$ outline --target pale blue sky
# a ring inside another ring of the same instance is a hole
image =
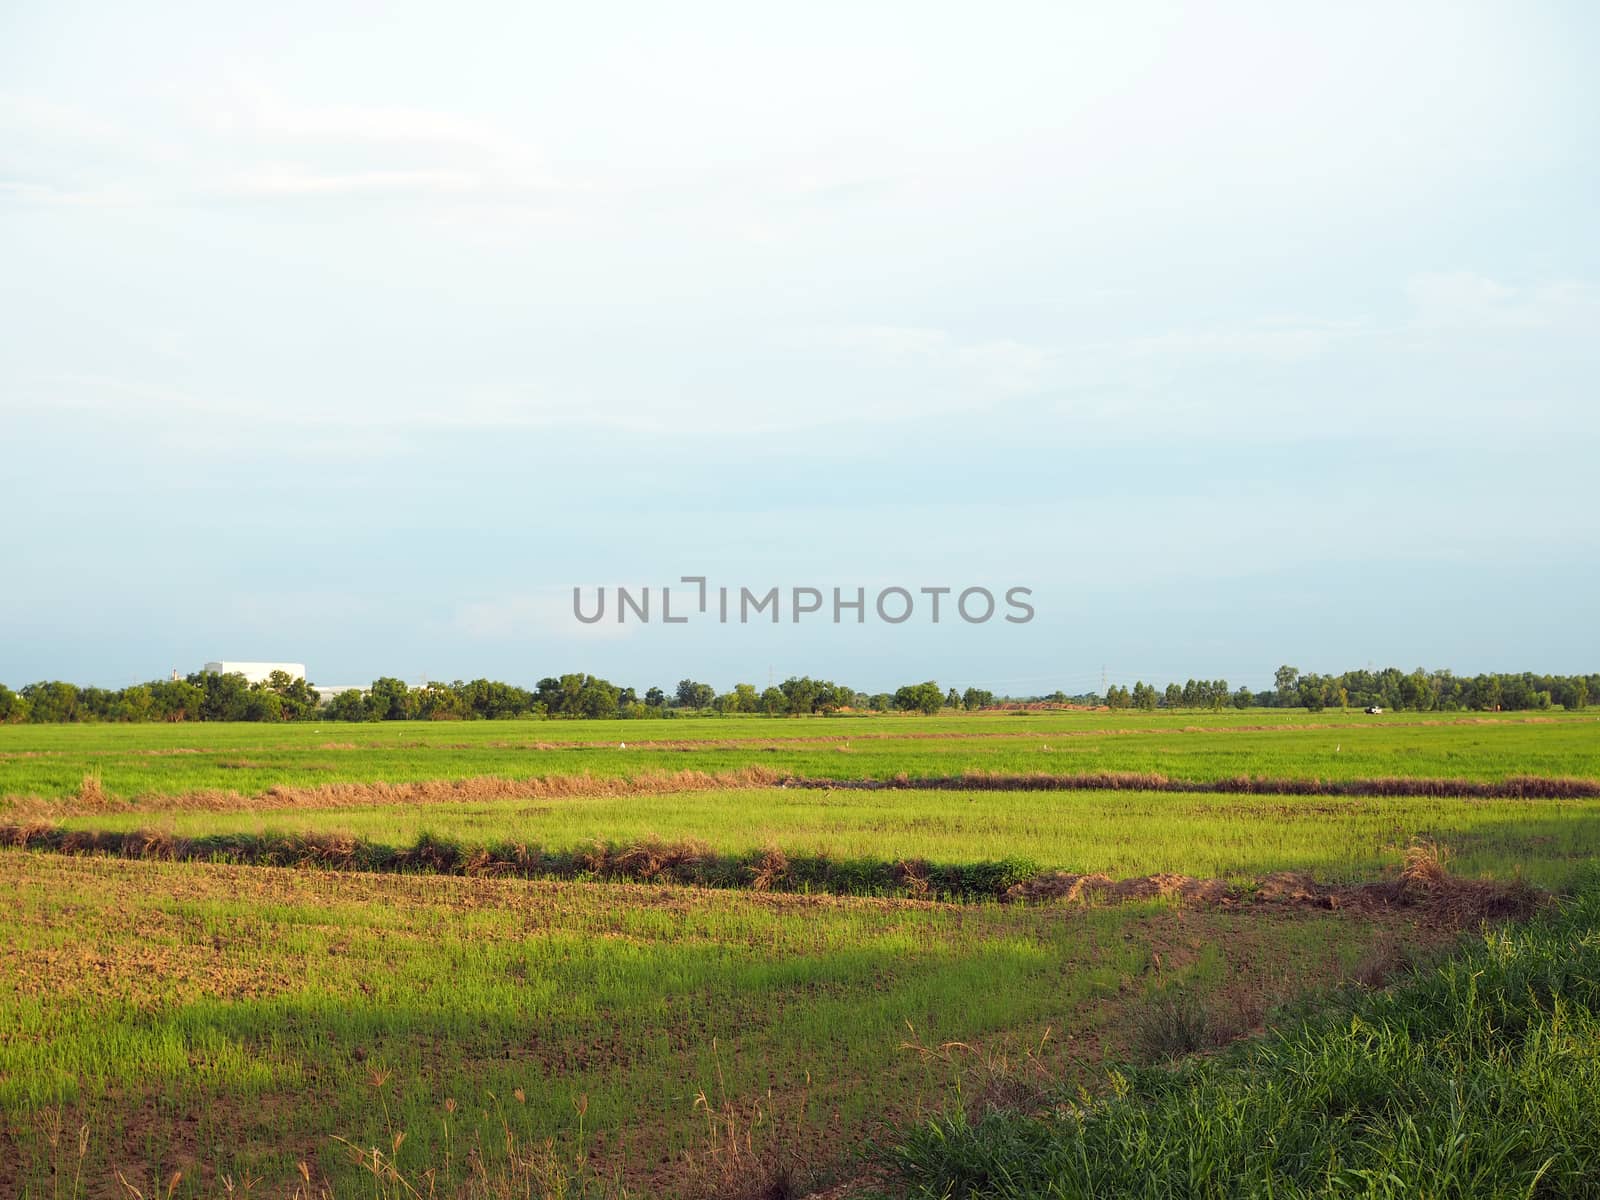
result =
[[[707,5],[79,4],[11,2],[0,15],[0,501],[0,679],[123,683],[216,658],[305,660],[319,682],[487,675],[521,682],[580,668],[642,687],[692,674],[721,686],[804,671],[874,690],[917,677],[1021,692],[1202,675],[1260,687],[1277,664],[1571,670],[1600,668],[1600,471],[1597,19],[1587,4],[1369,4]],[[1039,615],[1031,625],[582,629],[566,615],[571,584],[665,584],[688,572],[737,586],[1031,585]]]

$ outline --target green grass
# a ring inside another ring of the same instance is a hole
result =
[[[184,1170],[180,1195],[215,1195],[221,1175],[264,1175],[274,1190],[292,1181],[302,1158],[342,1193],[361,1179],[331,1136],[387,1149],[394,1130],[406,1131],[402,1167],[460,1174],[462,1149],[475,1134],[493,1148],[503,1119],[525,1143],[551,1138],[568,1155],[578,1149],[580,1096],[588,1146],[602,1170],[623,1169],[642,1187],[701,1135],[695,1096],[763,1097],[821,1161],[831,1139],[857,1136],[884,1115],[909,1119],[948,1085],[950,1075],[900,1048],[903,1043],[1037,1039],[1048,1025],[1066,1046],[1114,1034],[1116,1006],[1174,981],[1205,987],[1343,973],[1372,946],[1375,930],[1336,914],[1285,913],[1237,928],[1224,913],[1183,913],[1149,904],[1080,912],[1068,921],[1047,910],[419,876],[346,875],[1,852],[0,1109],[23,1154],[0,1172],[5,1195],[52,1196],[51,1164],[72,1174],[77,1124],[89,1127],[87,1172],[99,1191],[113,1165],[146,1182]],[[69,1134],[59,1146],[38,1131],[60,1111]],[[451,1150],[444,1136],[446,1098],[458,1102]],[[370,1072],[391,1072],[377,1090]]]
[[[1600,717],[1585,713],[1552,715],[1390,714],[1375,718],[1356,712],[1307,713],[1300,709],[1215,713],[1054,713],[1019,716],[877,717],[780,720],[741,718],[600,722],[537,721],[288,725],[0,726],[0,797],[72,797],[90,775],[104,791],[123,798],[217,788],[252,795],[276,786],[309,787],[330,783],[567,775],[627,777],[664,770],[732,771],[753,766],[803,776],[877,779],[948,776],[976,770],[1000,773],[1153,772],[1202,782],[1247,775],[1276,778],[1432,777],[1495,781],[1522,775],[1600,777]]]
[[[885,863],[921,858],[941,865],[1023,858],[1045,869],[1127,876],[1166,871],[1239,880],[1278,870],[1310,871],[1332,880],[1371,878],[1397,865],[1404,848],[1417,838],[1437,842],[1455,852],[1452,868],[1460,874],[1507,877],[1519,871],[1535,883],[1557,885],[1600,844],[1600,799],[1562,800],[1239,796],[1135,792],[854,791],[764,788],[740,790],[314,810],[94,814],[63,819],[67,828],[124,831],[150,826],[183,837],[341,833],[389,846],[408,846],[429,835],[466,847],[516,843],[559,855],[589,848],[598,840],[622,847],[650,840],[703,842],[718,854],[739,856],[776,845],[788,854]]]
[[[1522,928],[1492,931],[1471,951],[1383,993],[1338,1005],[1222,1060],[1191,1060],[1176,1070],[1149,1068],[1113,1073],[1095,1100],[1070,1087],[1036,1097],[1028,1112],[999,1108],[970,1117],[963,1111],[912,1127],[891,1157],[910,1196],[947,1200],[1193,1196],[1517,1198],[1600,1196],[1600,1125],[1594,1102],[1600,1091],[1600,875],[1592,874],[1566,910]]]

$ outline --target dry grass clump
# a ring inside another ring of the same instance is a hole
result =
[[[1548,895],[1519,877],[1507,883],[1462,879],[1450,874],[1446,868],[1450,855],[1447,848],[1428,842],[1418,842],[1408,848],[1395,889],[1400,905],[1425,905],[1433,913],[1450,917],[1460,922],[1509,918],[1524,919],[1550,900]],[[1382,889],[1381,885],[1367,885],[1373,889]]]
[[[1518,878],[1508,883],[1458,878],[1448,872],[1449,849],[1431,842],[1417,842],[1407,849],[1399,875],[1395,879],[1352,885],[1326,884],[1303,872],[1276,872],[1263,877],[1249,887],[1235,886],[1225,881],[1162,873],[1117,880],[1103,874],[1045,873],[1011,886],[1003,893],[1002,902],[1035,903],[1105,903],[1162,898],[1226,907],[1260,904],[1359,910],[1418,907],[1431,919],[1460,926],[1479,920],[1526,917],[1549,900],[1548,894]]]
[[[1132,1023],[1134,1044],[1140,1053],[1152,1060],[1169,1060],[1225,1046],[1247,1033],[1250,1024],[1236,1011],[1218,1004],[1208,1004],[1192,992],[1185,990],[1173,990],[1153,996],[1135,1013]]]
[[[700,1148],[683,1155],[681,1193],[690,1200],[795,1200],[810,1193],[813,1180],[796,1147],[803,1140],[810,1095],[810,1074],[799,1093],[782,1101],[773,1091],[740,1103],[727,1098],[716,1040],[712,1039],[721,1099],[713,1100],[703,1089],[695,1095],[694,1108],[705,1117]]]
[[[668,842],[658,837],[652,837],[612,855],[609,864],[615,873],[629,879],[644,881],[688,881],[699,877],[705,864],[717,857],[708,844],[692,839],[674,842]]]
[[[58,831],[54,823],[46,821],[29,821],[21,823],[0,827],[0,844],[20,848],[26,848],[32,843],[49,845],[50,836]]]
[[[1102,873],[1082,874],[1052,871],[1009,887],[1001,898],[1003,902],[1039,903],[1050,902],[1070,903],[1109,902],[1171,898],[1203,903],[1224,903],[1236,898],[1237,890],[1223,880],[1201,879],[1179,874],[1161,873],[1116,880]]]
[[[332,869],[349,869],[356,866],[361,849],[360,840],[350,835],[334,832],[308,832],[291,838],[289,851],[296,863]]]
[[[1388,940],[1376,947],[1358,963],[1351,973],[1351,981],[1360,988],[1367,990],[1376,990],[1386,987],[1397,978],[1411,970],[1416,960],[1414,952],[1398,941]]]
[[[914,1053],[929,1070],[946,1076],[965,1107],[978,1113],[996,1108],[1032,1110],[1048,1092],[1060,1084],[1060,1066],[1046,1057],[1046,1049],[1054,1031],[1047,1027],[1037,1042],[1019,1045],[1004,1037],[997,1043],[950,1041],[931,1046],[924,1043],[908,1020],[909,1037],[901,1043],[900,1049]]]
[[[186,840],[177,838],[169,831],[158,829],[139,829],[123,834],[121,850],[122,857],[172,861],[185,856]]]
[[[774,845],[769,845],[762,850],[755,863],[747,869],[750,875],[750,886],[757,891],[767,891],[776,890],[782,885],[790,870],[789,859],[782,849]]]
[[[904,890],[908,897],[918,899],[931,899],[935,894],[935,889],[930,877],[935,867],[925,859],[900,860],[894,865],[893,872],[897,885]]]

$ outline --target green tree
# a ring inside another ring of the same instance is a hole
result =
[[[415,718],[417,711],[417,699],[404,681],[393,677],[381,677],[374,680],[368,694],[368,704],[378,720],[402,720]]]
[[[1282,665],[1276,670],[1274,678],[1276,699],[1279,706],[1289,706],[1298,697],[1297,688],[1300,672],[1297,667]]]
[[[284,719],[283,704],[282,699],[276,692],[260,683],[250,688],[244,700],[242,719],[250,721],[265,722],[278,722]]]
[[[21,696],[29,708],[29,719],[34,723],[63,723],[79,719],[80,691],[75,685],[62,681],[42,681],[24,686],[21,690]]]
[[[825,680],[818,681],[812,700],[812,711],[825,714],[831,713],[840,709],[852,706],[855,698],[854,689]]]
[[[814,712],[819,690],[819,683],[808,677],[791,677],[779,685],[787,703],[787,711],[792,715],[798,716]]]
[[[620,690],[609,682],[593,676],[583,676],[584,681],[577,698],[577,715],[589,719],[603,719],[615,717],[619,709]],[[709,707],[713,695],[700,707]]]
[[[0,684],[0,724],[24,722],[28,720],[30,708],[28,700],[3,684]]]
[[[781,688],[770,686],[761,693],[760,700],[760,711],[768,716],[777,716],[786,715],[789,711],[788,700]]]
[[[711,707],[716,697],[715,689],[711,685],[686,679],[678,682],[675,700],[677,707],[689,709],[703,709]]]
[[[187,680],[160,680],[149,685],[152,698],[152,715],[155,719],[171,722],[199,719],[204,699],[204,690]]]
[[[1400,701],[1404,707],[1417,711],[1428,711],[1435,707],[1437,700],[1437,688],[1423,669],[1419,668],[1399,681]]]
[[[200,704],[199,719],[207,721],[243,721],[250,687],[243,674],[235,672],[224,674],[213,672],[198,672],[187,676],[188,681],[201,689],[204,694]]]
[[[145,722],[153,719],[155,706],[154,698],[150,685],[135,684],[121,690],[112,710],[111,716],[118,721],[131,722]]]
[[[417,718],[425,720],[447,720],[460,719],[465,716],[465,708],[459,692],[453,687],[441,682],[431,681],[415,690]]]
[[[1142,681],[1136,681],[1131,697],[1133,707],[1141,711],[1153,711],[1157,708],[1159,699],[1156,689],[1153,685],[1146,684]]]
[[[894,704],[897,709],[904,711],[919,711],[926,715],[936,715],[944,705],[945,693],[936,682],[930,680],[922,683],[902,686],[895,694]]]
[[[368,707],[359,689],[352,689],[339,692],[333,696],[324,710],[330,720],[356,721],[364,721],[368,719]]]

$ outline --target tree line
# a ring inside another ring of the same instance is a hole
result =
[[[354,721],[543,718],[584,719],[669,719],[693,714],[824,715],[841,710],[937,712],[946,707],[977,709],[995,704],[994,693],[978,689],[942,691],[934,681],[904,686],[893,693],[866,694],[833,681],[800,676],[758,692],[755,686],[744,682],[721,694],[709,684],[685,678],[671,691],[652,686],[643,693],[584,672],[541,678],[533,689],[486,679],[410,685],[393,676],[375,679],[369,688],[341,690],[325,699],[305,681],[278,670],[263,682],[250,683],[238,673],[195,672],[181,679],[161,680],[114,689],[43,680],[15,691],[0,683],[0,723],[22,723],[347,720]]]
[[[977,687],[943,689],[932,679],[869,695],[833,681],[798,676],[760,691],[747,682],[721,693],[709,684],[684,678],[672,691],[652,686],[642,694],[588,673],[543,677],[532,689],[485,679],[412,685],[393,677],[378,678],[369,688],[344,690],[324,700],[305,680],[275,671],[265,682],[249,683],[243,675],[207,672],[113,689],[42,680],[15,691],[0,683],[0,723],[17,723],[346,720],[351,721],[542,718],[559,719],[667,719],[693,715],[751,714],[771,717],[825,715],[842,710],[936,714],[942,711],[972,711],[1021,702],[1070,703],[1134,710],[1293,707],[1311,710],[1369,706],[1414,711],[1582,710],[1600,691],[1600,674],[1559,676],[1531,673],[1458,676],[1449,671],[1360,670],[1324,676],[1285,665],[1275,673],[1274,687],[1257,693],[1219,679],[1109,687],[1104,695],[1004,697]]]
[[[1419,668],[1407,673],[1395,668],[1352,670],[1334,676],[1303,672],[1286,664],[1275,672],[1273,688],[1255,694],[1246,686],[1230,692],[1227,680],[1188,680],[1185,684],[1169,683],[1161,690],[1140,680],[1130,689],[1113,684],[1102,701],[1112,709],[1293,707],[1318,712],[1331,708],[1374,707],[1399,711],[1535,711],[1555,709],[1582,710],[1600,693],[1600,675],[1556,675],[1532,673],[1488,673],[1462,677],[1448,670],[1429,671]]]

